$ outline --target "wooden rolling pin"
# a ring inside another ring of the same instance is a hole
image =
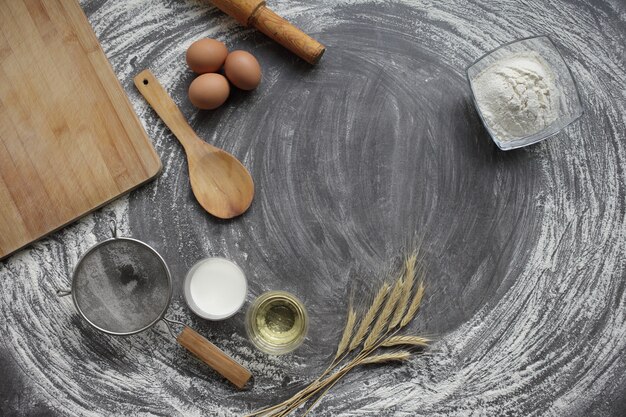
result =
[[[319,60],[325,51],[325,47],[321,44],[281,17],[268,8],[264,0],[211,0],[214,5],[224,12],[233,17],[241,24],[247,27],[252,26],[294,53],[307,62],[311,64],[316,64]]]

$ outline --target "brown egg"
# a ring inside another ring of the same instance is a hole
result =
[[[186,53],[186,61],[191,70],[199,74],[211,72],[217,72],[222,66],[228,54],[228,50],[223,42],[221,42],[214,39],[204,38],[193,43],[188,49]]]
[[[251,54],[245,51],[238,50],[230,53],[226,58],[224,65],[225,74],[231,83],[237,87],[244,90],[251,90],[257,87],[261,80],[261,68],[256,58]]]
[[[207,73],[201,75],[194,79],[189,88],[189,98],[193,105],[201,109],[209,110],[210,109],[215,109],[224,103],[228,97],[230,92],[230,87],[226,78],[220,74],[212,73]]]

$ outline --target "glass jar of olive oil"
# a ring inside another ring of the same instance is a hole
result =
[[[301,345],[307,333],[308,327],[308,316],[302,302],[292,294],[282,291],[271,291],[263,294],[255,300],[248,310],[246,320],[246,328],[249,338],[255,346],[264,352],[277,355],[287,353],[292,351]]]

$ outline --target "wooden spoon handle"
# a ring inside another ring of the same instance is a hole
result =
[[[183,330],[177,338],[178,343],[184,347],[213,369],[222,375],[240,389],[244,388],[252,375],[248,370],[191,328],[185,326]]]
[[[198,140],[195,133],[177,106],[150,70],[146,69],[141,72],[134,77],[134,84],[143,96],[164,122],[187,151]]]

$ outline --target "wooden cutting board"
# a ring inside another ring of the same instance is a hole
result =
[[[160,171],[161,163],[131,106],[81,8],[75,0],[0,0],[0,259],[41,237],[54,231],[152,178]]]

